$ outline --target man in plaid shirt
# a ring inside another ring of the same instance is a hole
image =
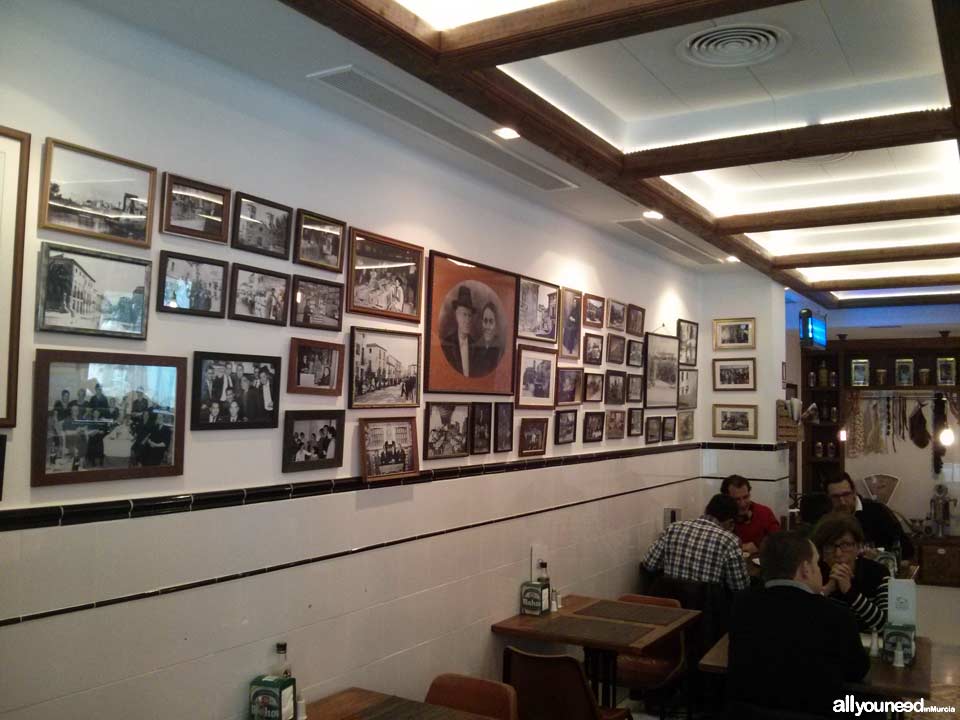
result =
[[[652,572],[662,570],[667,577],[689,581],[721,584],[733,591],[746,589],[749,583],[738,539],[733,530],[738,511],[736,501],[727,495],[716,494],[709,502],[703,516],[698,519],[673,523],[658,539],[650,549],[643,561],[643,567]]]

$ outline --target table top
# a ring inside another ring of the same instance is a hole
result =
[[[665,636],[672,634],[696,620],[701,615],[699,611],[614,601],[584,596],[569,595],[563,598],[563,606],[560,610],[540,616],[528,615],[517,615],[494,624],[491,629],[497,634],[551,642],[556,642],[637,655],[642,654],[643,649]]]
[[[915,661],[911,666],[903,668],[895,668],[878,657],[871,658],[871,666],[866,677],[861,682],[848,684],[852,693],[870,694],[895,699],[910,699],[929,698],[931,692],[932,662],[931,643],[928,637],[918,637],[917,642],[917,649]],[[729,647],[729,635],[724,635],[700,660],[698,667],[703,672],[724,674],[727,670]]]
[[[423,703],[360,688],[350,688],[309,704],[307,710],[308,717],[326,720],[394,720],[399,717],[408,720],[491,720],[487,716],[477,715],[440,706]]]

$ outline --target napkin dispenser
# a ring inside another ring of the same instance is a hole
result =
[[[899,668],[913,663],[916,652],[916,636],[917,616],[916,583],[912,580],[890,579],[888,589],[888,618],[883,630],[882,656],[885,661]]]

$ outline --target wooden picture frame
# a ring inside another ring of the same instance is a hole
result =
[[[280,415],[282,360],[280,356],[263,356],[244,353],[226,353],[207,351],[194,351],[191,399],[191,431],[237,430],[278,428]]]
[[[915,362],[913,358],[897,358],[895,362],[894,382],[896,387],[912,387],[916,385]]]
[[[561,302],[559,324],[560,341],[558,350],[560,359],[575,360],[579,361],[581,352],[582,307],[583,301],[583,295],[580,291],[565,287],[561,287]]]
[[[577,435],[577,427],[578,411],[575,409],[556,410],[554,426],[555,431],[554,436],[554,445],[556,446],[575,443]]]
[[[229,221],[232,191],[229,189],[190,179],[165,171],[162,176],[160,201],[161,221],[160,229],[161,233],[227,245],[229,241]],[[201,223],[202,227],[195,227]]]
[[[646,333],[644,343],[645,361],[644,359],[646,384],[645,391],[645,408],[673,408],[677,406],[679,390],[679,339],[674,336],[661,335],[654,333]]]
[[[227,306],[229,298],[229,262],[163,250],[160,254],[158,265],[158,284],[156,296],[156,311],[160,312],[222,319],[226,317]],[[210,277],[204,278],[203,267],[219,268],[219,273],[213,273]],[[219,310],[212,309],[219,301]],[[209,302],[211,309],[203,308]],[[171,286],[171,281],[177,284]]]
[[[588,293],[583,293],[583,327],[603,328],[604,324],[606,305],[606,301],[604,297],[599,296]]]
[[[228,314],[229,319],[281,326],[286,326],[290,293],[291,276],[250,266],[234,263],[231,267],[231,278],[229,291]],[[241,301],[253,313],[238,312],[238,305]],[[264,288],[264,278],[270,278],[281,283],[273,282],[269,288]],[[278,300],[277,295],[281,289],[282,282],[282,293]]]
[[[493,422],[494,426],[493,439],[493,453],[513,452],[514,426],[514,403],[511,401],[508,402],[498,402],[494,403],[494,415]]]
[[[695,413],[691,411],[681,411],[677,413],[677,430],[678,440],[682,442],[689,441],[693,441],[695,436]]]
[[[79,351],[37,349],[35,362],[31,476],[31,487],[182,475],[184,464],[184,441],[187,359],[182,357]],[[91,365],[97,366],[97,372],[104,373],[107,366],[112,366],[109,375],[91,375]],[[91,398],[79,401],[82,389]],[[154,368],[157,372],[149,373],[142,368]]]
[[[546,454],[547,436],[549,419],[545,417],[526,417],[521,419],[519,433],[518,456],[523,457],[540,456]]]
[[[618,300],[607,298],[607,304],[606,325],[608,329],[625,332],[626,328],[626,322],[627,304]]]
[[[870,383],[870,363],[869,359],[863,358],[856,358],[850,360],[850,387],[869,387]]]
[[[582,443],[602,442],[604,438],[605,424],[605,412],[601,411],[592,411],[584,413],[582,436]]]
[[[679,368],[679,375],[677,405],[677,409],[695,409],[698,405],[698,389],[699,382],[698,369],[688,368]]]
[[[590,333],[584,333],[583,338],[583,365],[603,366],[604,362],[604,336]]]
[[[741,391],[756,391],[756,358],[714,358],[712,362],[713,374],[713,388],[714,392]]]
[[[343,463],[343,449],[345,434],[345,410],[312,410],[286,411],[284,415],[282,472],[287,473],[341,467]],[[298,438],[298,434],[310,434],[305,438]]]
[[[339,274],[343,271],[344,247],[347,241],[347,223],[331,217],[299,208],[296,212],[292,262]],[[330,247],[323,247],[329,243]]]
[[[625,360],[628,367],[644,369],[644,344],[642,340],[627,339],[627,350]]]
[[[756,318],[726,318],[713,320],[713,350],[744,350],[756,348]]]
[[[231,233],[231,248],[289,261],[291,245],[291,234],[293,222],[293,208],[243,192],[235,192]]]
[[[629,335],[642,338],[644,337],[645,314],[645,308],[632,304],[627,304],[627,315],[625,332]]]
[[[288,364],[288,380],[286,389],[288,393],[338,397],[342,394],[343,371],[346,360],[345,344],[327,342],[305,338],[291,337]],[[317,379],[318,369],[321,375]]]
[[[955,357],[936,357],[936,371],[935,384],[942,387],[954,387],[957,383],[957,362]]]
[[[426,402],[424,413],[424,430],[422,448],[423,461],[448,459],[468,456],[470,452],[472,406],[470,402],[443,401],[439,402]]]
[[[605,420],[605,435],[608,440],[624,439],[626,426],[626,410],[607,410]]]
[[[556,373],[556,407],[578,405],[582,402],[584,373],[583,368],[575,367],[558,367]]]
[[[492,450],[493,430],[493,404],[489,402],[471,402],[470,429],[470,455],[477,455],[489,454]]]
[[[641,437],[645,435],[644,420],[644,408],[628,408],[627,413],[627,437]]]
[[[422,294],[424,271],[424,247],[351,227],[349,231],[350,247],[348,266],[346,270],[347,302],[347,312],[400,320],[419,324],[422,318]],[[362,259],[363,267],[358,267],[358,258]]]
[[[372,483],[391,481],[419,475],[419,457],[415,416],[401,417],[361,418],[359,422],[359,439],[362,477],[365,482]]]
[[[515,404],[517,408],[535,409],[552,408],[556,406],[556,393],[557,351],[551,348],[539,346],[519,345],[517,349],[515,394]]]
[[[344,299],[344,287],[342,283],[297,275],[292,276],[292,287],[290,297],[290,326],[338,332],[342,330]],[[313,308],[323,308],[319,313]]]
[[[600,403],[604,402],[605,374],[602,372],[596,373],[584,371],[584,384],[583,403],[594,402]]]
[[[350,337],[350,385],[348,393],[348,407],[352,409],[420,407],[421,334],[417,333],[376,328],[352,326]],[[415,377],[410,377],[409,369],[415,365]]]
[[[681,319],[677,319],[677,336],[680,342],[679,363],[682,366],[691,366],[695,367],[697,365],[699,324],[697,322]]]
[[[47,138],[44,148],[45,160],[39,204],[39,227],[143,248],[151,247],[157,171],[154,167],[54,138]],[[87,197],[81,202],[74,197],[63,194],[65,185],[69,185],[75,194],[85,184],[91,196],[99,189],[100,194],[93,199]],[[126,171],[119,182],[112,167],[121,167]],[[105,187],[110,187],[111,196],[104,195]],[[134,180],[129,174],[138,174]],[[100,182],[101,177],[110,182]]]
[[[559,335],[560,286],[525,276],[519,276],[517,288],[518,319],[517,324],[517,338],[557,344]]]
[[[626,373],[626,403],[642,403],[645,386],[645,379],[643,375]]]
[[[713,437],[726,437],[748,439],[754,439],[758,438],[757,420],[758,406],[742,404],[714,404],[712,409],[713,427]]]
[[[609,405],[621,405],[626,403],[626,371],[606,370],[605,380],[604,402]]]

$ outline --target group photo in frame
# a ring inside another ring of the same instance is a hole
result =
[[[559,354],[561,359],[579,360],[581,347],[582,313],[583,294],[579,291],[564,287],[561,291],[560,335]]]
[[[645,407],[650,408],[669,408],[677,406],[679,385],[679,341],[678,337],[647,333],[645,337]]]
[[[259,268],[234,263],[231,268],[231,276],[228,306],[228,318],[237,320],[282,326],[286,326],[291,277],[289,275],[263,270]]]
[[[296,263],[335,273],[342,272],[347,227],[346,222],[298,208],[296,215],[292,261]]]
[[[554,445],[570,444],[576,441],[577,422],[578,412],[575,408],[574,409],[558,410],[555,414],[555,422]]]
[[[698,400],[698,370],[689,368],[679,368],[679,375],[678,400],[677,405],[678,409],[693,409],[697,408]]]
[[[495,453],[512,452],[513,448],[514,422],[514,404],[512,400],[508,402],[498,402],[494,404],[494,427],[493,444]]]
[[[581,403],[583,394],[583,386],[584,372],[582,368],[576,367],[558,367],[556,381],[556,406],[577,405]]]
[[[508,395],[514,393],[514,376],[517,311],[517,275],[432,250],[429,257],[426,368],[426,392],[441,392]]]
[[[417,333],[353,326],[351,330],[349,407],[353,409],[364,408],[391,408],[418,407],[420,403],[420,377],[421,335]]]
[[[478,455],[490,453],[493,434],[493,404],[489,402],[472,402],[471,406],[470,429],[470,455]]]
[[[222,261],[163,250],[160,254],[158,272],[157,311],[203,317],[222,318],[226,316],[229,264]]]
[[[344,287],[342,283],[295,275],[292,279],[292,285],[290,309],[290,326],[321,330],[340,331],[342,327],[344,296]]]
[[[417,438],[416,417],[412,417],[360,418],[359,425],[360,455],[363,481],[372,483],[399,479],[419,475],[419,459],[417,449]]]
[[[231,190],[166,172],[162,175],[161,210],[161,232],[168,234],[227,245],[228,241],[228,220],[231,204]]]
[[[584,412],[582,439],[582,443],[602,442],[604,437],[605,421],[605,412],[601,411]]]
[[[520,275],[518,282],[518,315],[517,338],[556,343],[558,339],[558,322],[560,287],[554,284]]]
[[[421,321],[421,297],[423,281],[425,251],[423,247],[366,231],[351,227],[349,231],[350,242],[348,266],[346,270],[347,286],[347,311],[416,323]]]
[[[157,171],[154,167],[49,137],[45,143],[43,184],[40,196],[40,227],[144,248],[151,246],[156,178]]]
[[[587,293],[583,293],[583,327],[603,328],[605,315],[605,298]]]
[[[342,394],[343,371],[346,358],[344,345],[305,338],[290,337],[290,353],[288,363],[288,375],[287,392],[294,394],[307,394],[338,397]]]
[[[606,325],[608,329],[625,332],[626,328],[626,320],[627,308],[626,303],[613,299],[607,298],[607,310]]]
[[[147,336],[152,261],[78,247],[42,242],[38,266],[36,330],[43,331],[144,340]]]
[[[727,319],[713,319],[713,350],[729,350],[756,349],[756,318],[727,318]]]
[[[345,410],[304,410],[302,411],[286,411],[284,416],[282,472],[287,473],[338,467],[343,466],[343,446],[345,419]]]
[[[749,391],[756,390],[756,358],[716,358],[712,360],[713,372],[713,391]]]
[[[731,404],[714,404],[712,409],[713,421],[713,436],[750,439],[756,439],[758,435],[757,424],[757,405]]]
[[[516,408],[553,408],[556,403],[556,392],[557,354],[554,349],[537,346],[519,345],[517,351]]]
[[[281,357],[204,351],[194,351],[191,403],[191,431],[276,428],[279,424]]]
[[[231,247],[266,256],[288,260],[290,256],[290,242],[293,218],[293,208],[241,192],[236,192],[234,201],[232,227]]]
[[[42,349],[36,351],[33,418],[31,486],[182,475],[183,466],[187,360],[179,357]]]
[[[423,460],[445,459],[468,456],[470,450],[471,418],[471,402],[447,402],[427,402],[425,406],[423,440]]]
[[[679,365],[697,366],[698,346],[698,331],[699,327],[698,323],[689,320],[677,319],[677,336],[680,342]]]
[[[520,420],[518,455],[524,457],[546,455],[547,437],[549,418],[527,417]]]

